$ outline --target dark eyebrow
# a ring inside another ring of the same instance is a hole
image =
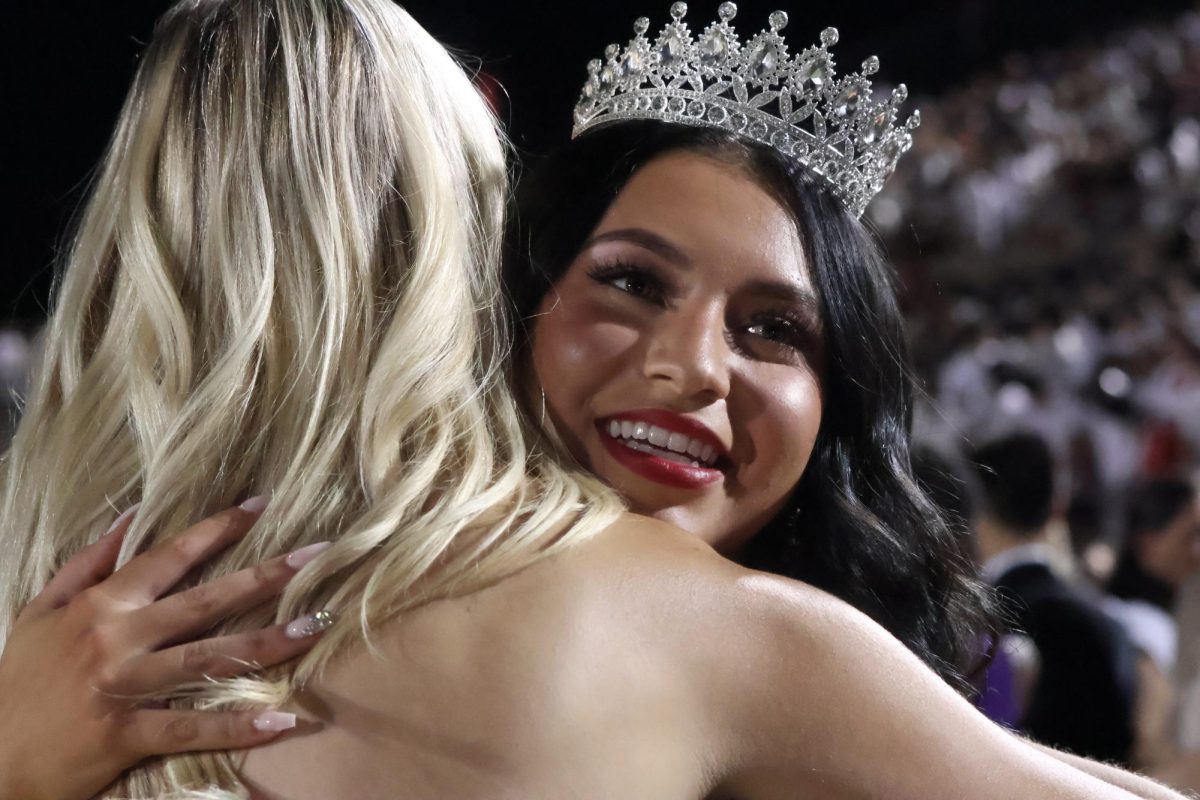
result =
[[[641,246],[674,263],[681,266],[686,266],[689,262],[687,258],[682,251],[662,237],[648,230],[639,228],[627,228],[610,231],[594,236],[585,243],[584,249],[602,243],[612,241],[625,241]]]

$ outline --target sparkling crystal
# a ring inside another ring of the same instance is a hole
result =
[[[596,93],[597,87],[593,81],[589,80],[584,86],[582,93],[585,98],[589,100],[593,99]]]
[[[765,138],[768,131],[766,123],[765,123],[760,120],[756,120],[750,124],[748,132],[752,138],[761,139]]]
[[[606,59],[612,60],[615,59],[619,51],[619,45],[612,43],[607,45],[604,52]]]
[[[687,14],[688,8],[687,4],[684,2],[674,2],[670,9],[670,15],[676,20],[680,20]]]
[[[862,70],[864,75],[872,75],[877,73],[880,66],[880,62],[877,56],[871,56],[862,63]]]
[[[777,131],[771,135],[770,143],[776,149],[787,152],[790,149],[792,142],[791,138],[785,131]]]
[[[837,44],[839,38],[839,34],[837,29],[833,27],[828,27],[821,32],[820,37],[821,43],[826,47],[831,47]]]
[[[728,113],[724,107],[714,105],[709,107],[707,115],[709,122],[719,125],[723,123],[728,117]]]
[[[588,62],[587,69],[589,74],[595,75],[601,70],[602,62],[598,59],[593,59]]]
[[[642,36],[648,31],[650,23],[649,19],[646,17],[640,17],[634,21],[634,28],[635,34]]]
[[[745,129],[748,121],[746,115],[740,112],[736,112],[729,116],[730,127],[736,132],[740,132]]]
[[[855,84],[851,84],[843,89],[834,102],[834,114],[839,117],[844,117],[851,116],[855,113],[862,98],[862,90],[860,86]]]
[[[704,117],[706,110],[707,110],[705,104],[698,101],[693,101],[688,105],[687,112],[688,116],[698,119]]]
[[[909,130],[914,130],[920,126],[921,122],[920,110],[914,110],[907,121],[906,126]]]
[[[806,63],[802,66],[797,74],[798,85],[802,88],[806,82],[811,82],[813,86],[819,88],[824,85],[829,75],[829,65],[827,60],[823,58],[817,58]]]
[[[668,109],[673,113],[681,113],[684,111],[686,104],[682,97],[671,97],[668,102]]]
[[[669,69],[675,67],[683,61],[686,47],[685,43],[678,30],[672,30],[665,35],[659,49],[661,66]]]
[[[609,66],[605,66],[600,72],[599,79],[601,88],[606,89],[610,88],[614,82],[615,76],[613,69]]]
[[[770,14],[768,21],[771,29],[777,32],[785,28],[788,23],[788,16],[785,11],[778,10]]]
[[[751,50],[749,62],[752,71],[761,81],[774,72],[778,64],[778,51],[772,43],[760,42]]]
[[[699,58],[701,63],[706,66],[714,66],[721,63],[725,59],[728,49],[725,37],[718,31],[713,31],[701,41]]]
[[[894,101],[898,103],[904,102],[908,96],[908,90],[906,84],[900,83],[893,91],[892,96]]]
[[[643,111],[649,110],[651,104],[649,98],[643,95],[639,95],[636,100],[636,110]]]
[[[736,15],[738,9],[734,2],[722,2],[718,9],[718,14],[720,19],[725,22],[731,21]]]
[[[871,144],[883,138],[888,129],[890,121],[888,112],[885,110],[877,113],[872,116],[868,124],[863,131],[860,139],[866,144]]]
[[[659,95],[654,97],[650,101],[650,106],[651,110],[661,113],[667,108],[667,101],[665,97]]]
[[[630,49],[625,55],[620,63],[620,71],[621,77],[626,78],[633,77],[641,73],[643,69],[643,60],[641,55],[638,51]]]

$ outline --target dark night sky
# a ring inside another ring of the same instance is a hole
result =
[[[144,42],[165,2],[24,1],[6,8],[0,59],[0,128],[4,142],[0,181],[4,210],[4,254],[0,263],[0,319],[36,320],[48,299],[54,250],[81,199],[86,179],[102,151]],[[747,0],[740,2],[737,26],[743,34],[761,29],[769,12],[780,6],[792,15],[786,34],[795,49],[812,43],[823,26],[836,25],[843,36],[835,52],[841,65],[856,65],[870,53],[881,56],[881,79],[906,81],[916,92],[935,93],[962,81],[971,71],[988,68],[1009,51],[1067,44],[1133,21],[1161,18],[1195,4],[1179,0],[907,0],[796,4]],[[464,54],[482,59],[483,67],[506,87],[512,99],[508,120],[513,139],[523,151],[536,152],[566,139],[573,101],[585,77],[585,62],[600,55],[606,42],[627,42],[635,16],[648,15],[654,32],[666,19],[669,0],[556,3],[414,0],[405,6],[442,41]],[[715,18],[716,0],[691,3],[693,31]]]

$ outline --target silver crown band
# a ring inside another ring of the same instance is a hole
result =
[[[589,75],[574,113],[573,139],[589,130],[624,120],[651,120],[722,129],[766,145],[803,165],[822,179],[856,217],[860,216],[912,143],[912,132],[921,122],[916,110],[903,125],[895,125],[898,107],[907,97],[907,88],[901,83],[884,102],[873,102],[869,76],[878,71],[879,61],[874,55],[863,62],[862,71],[837,78],[829,48],[837,43],[839,33],[832,27],[822,31],[819,44],[791,58],[780,32],[787,24],[787,14],[778,10],[769,16],[770,27],[742,44],[729,23],[737,14],[736,4],[724,1],[718,10],[720,21],[709,25],[696,40],[683,21],[688,5],[678,1],[671,6],[671,18],[652,45],[647,36],[650,21],[643,16],[634,23],[635,38],[623,50],[613,43],[606,48],[604,61],[597,59],[588,64]]]

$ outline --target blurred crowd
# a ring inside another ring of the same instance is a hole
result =
[[[942,98],[921,103],[923,125],[909,157],[868,212],[903,280],[905,308],[920,391],[915,408],[915,437],[946,505],[966,519],[984,579],[998,588],[1007,624],[980,702],[992,717],[1058,747],[1147,769],[1185,789],[1200,790],[1200,525],[1196,483],[1200,475],[1200,12],[1119,32],[1102,41],[1039,54],[1018,54]]]
[[[1048,440],[1058,460],[1063,488],[1088,536],[1112,543],[1119,533],[1120,491],[1136,478],[1194,470],[1200,463],[1200,13],[1193,12],[1165,24],[1122,31],[1105,42],[1043,53],[1012,55],[994,74],[985,74],[940,99],[922,103],[923,125],[912,152],[869,213],[903,275],[912,348],[925,391],[917,410],[917,438],[946,453],[1018,429],[1034,429]]]

